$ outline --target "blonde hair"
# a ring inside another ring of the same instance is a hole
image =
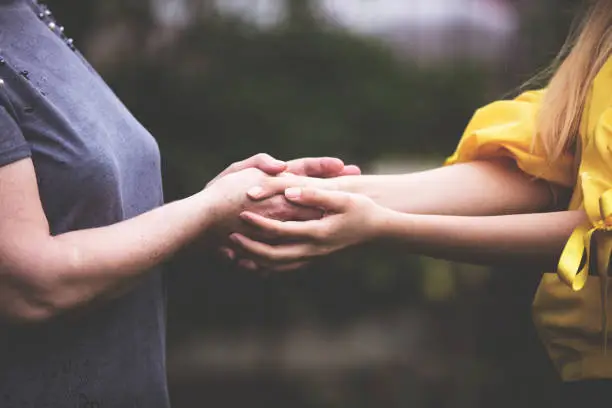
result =
[[[548,72],[554,72],[546,90],[540,111],[536,138],[535,143],[541,145],[550,161],[554,161],[558,159],[575,144],[580,131],[580,124],[592,83],[598,73],[612,53],[612,0],[595,0],[591,6],[582,22],[568,39]]]

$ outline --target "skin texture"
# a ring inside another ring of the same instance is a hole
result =
[[[587,218],[583,211],[544,212],[553,210],[552,195],[567,197],[567,192],[560,188],[531,178],[504,162],[482,162],[451,166],[413,175],[386,176],[344,177],[337,180],[312,180],[304,178],[287,177],[263,180],[259,188],[250,190],[252,199],[262,199],[281,190],[290,201],[303,206],[323,209],[327,213],[323,219],[303,222],[273,220],[249,211],[241,213],[242,219],[275,244],[270,244],[241,233],[234,233],[229,238],[262,269],[281,270],[288,264],[307,261],[359,244],[375,241],[384,241],[406,251],[456,261],[487,264],[529,264],[552,270],[572,230]],[[429,183],[422,189],[415,188],[425,180]],[[478,189],[469,189],[473,185],[479,185]],[[498,188],[499,185],[512,188]],[[458,195],[458,189],[465,192]]]
[[[286,176],[264,180],[262,184],[249,190],[250,197],[255,200],[263,200],[278,194],[283,194],[284,190],[291,187],[310,187],[355,193],[367,196],[382,206],[399,212],[417,214],[460,215],[472,215],[477,216],[511,214],[535,212],[554,208],[551,198],[552,190],[559,199],[560,204],[568,200],[568,191],[533,178],[525,174],[508,161],[478,161],[414,173],[393,175],[371,175],[338,177],[323,180],[303,177]]]
[[[256,203],[248,199],[246,190],[273,175],[287,171],[287,163],[277,161],[266,155],[257,155],[249,159],[231,166],[199,193],[192,196],[163,206],[128,220],[108,226],[82,230],[52,236],[39,196],[35,171],[31,159],[24,159],[0,168],[0,276],[0,317],[24,323],[33,323],[48,320],[64,312],[82,310],[91,305],[119,296],[132,287],[151,268],[165,260],[182,247],[197,239],[209,241],[218,236],[226,236],[240,224],[237,220],[240,213],[247,210],[268,215],[280,212],[295,217],[320,216],[320,211],[293,206],[283,199],[264,200]],[[345,172],[343,163],[336,159],[322,158],[310,158],[294,161],[294,165],[310,173],[329,172],[329,162],[334,171]],[[280,210],[275,208],[281,201],[284,209]]]
[[[361,176],[361,170],[355,165],[345,165],[340,159],[327,157],[320,158],[304,158],[288,161],[285,165],[284,171],[277,175],[285,177],[303,176],[315,177],[319,180],[348,176]],[[281,194],[274,193],[255,201],[261,203],[261,207],[254,211],[269,218],[286,221],[303,221],[322,218],[323,213],[320,209],[294,205]],[[214,239],[220,245],[219,252],[227,259],[231,261],[236,260],[237,264],[246,269],[258,270],[257,264],[244,256],[240,249],[227,239],[227,235],[218,234]],[[243,223],[239,223],[234,226],[234,231],[243,233],[260,240],[266,241],[265,235],[260,235],[257,230]],[[214,183],[218,178],[244,168],[245,162],[240,162],[232,165],[210,183]],[[282,266],[282,270],[292,270],[306,266],[306,261]],[[272,163],[273,159],[269,156],[265,156],[265,161]]]

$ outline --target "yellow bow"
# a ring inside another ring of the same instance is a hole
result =
[[[558,266],[558,275],[561,281],[568,285],[575,291],[582,290],[587,280],[590,268],[593,263],[600,278],[601,296],[603,343],[604,353],[607,349],[607,319],[608,271],[612,249],[612,189],[603,192],[599,200],[599,212],[602,219],[591,224],[590,222],[577,228],[570,237],[561,255]],[[595,256],[593,256],[592,244],[595,240]]]

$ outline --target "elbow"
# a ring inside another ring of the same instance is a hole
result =
[[[78,285],[75,272],[81,270],[80,259],[77,252],[70,247],[61,246],[52,241],[47,241],[45,236],[45,241],[39,241],[34,245],[23,248],[16,248],[2,262],[3,266],[0,270],[0,317],[14,322],[30,324],[42,323],[52,320],[61,315],[83,306],[87,297],[92,295],[83,285]]]
[[[63,314],[77,307],[76,302],[68,297],[66,291],[57,279],[52,279],[30,273],[13,274],[13,278],[9,283],[0,289],[1,296],[0,305],[0,311],[9,322],[20,324],[41,324],[50,321]]]

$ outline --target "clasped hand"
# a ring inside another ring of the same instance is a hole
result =
[[[338,191],[335,177],[360,174],[359,169],[352,166],[345,166],[339,159],[321,158],[310,158],[288,162],[285,171],[276,175],[251,168],[224,175],[217,179],[225,185],[232,182],[245,186],[251,184],[245,197],[245,193],[226,197],[226,209],[238,207],[238,217],[233,219],[220,230],[228,235],[221,238],[224,246],[222,252],[244,268],[271,271],[281,271],[299,268],[313,259],[374,238],[382,208],[365,196]]]

